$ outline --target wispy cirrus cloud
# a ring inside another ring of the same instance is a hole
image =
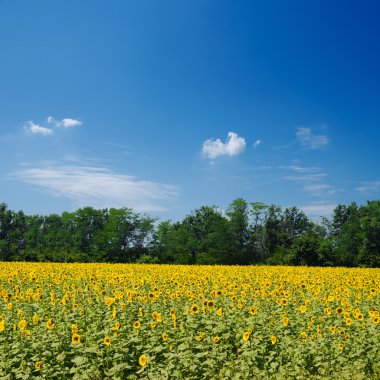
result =
[[[256,149],[260,144],[261,146],[262,141],[263,140],[260,139],[256,140],[253,144],[253,148]]]
[[[178,196],[178,189],[176,186],[138,179],[136,177],[123,174],[116,173],[109,169],[97,166],[79,165],[60,165],[52,163],[46,163],[28,168],[12,173],[12,177],[22,181],[36,186],[54,196],[66,198],[72,201],[75,207],[82,207],[90,205],[97,208],[112,207],[130,207],[139,212],[166,211],[167,207],[164,204],[171,201]]]
[[[314,134],[311,128],[299,127],[296,132],[296,136],[297,140],[302,147],[306,149],[311,149],[311,150],[324,148],[325,147],[329,144],[329,139],[327,135],[323,134]]]
[[[336,193],[336,189],[331,185],[326,182],[327,173],[324,173],[320,168],[316,167],[307,167],[295,165],[281,167],[282,169],[289,170],[295,174],[284,175],[283,179],[297,183],[302,184],[302,190],[312,196],[321,198],[331,196]]]
[[[289,165],[291,166],[286,166],[281,168],[289,169],[298,173],[312,173],[320,171],[321,169],[317,167],[307,167],[295,165]]]
[[[208,139],[203,143],[202,152],[204,156],[210,159],[214,159],[220,156],[234,156],[240,154],[244,151],[246,144],[245,139],[239,136],[233,132],[228,132],[228,136],[226,141],[224,144],[219,138],[215,139]]]
[[[329,185],[330,184],[322,183],[317,184],[313,183],[315,184],[308,184],[304,186],[304,190],[311,195],[319,197],[323,197],[335,195],[336,191],[333,186]]]
[[[298,207],[301,209],[305,212],[308,216],[316,218],[319,217],[327,217],[331,216],[334,209],[336,208],[337,204],[324,202],[316,202],[314,203],[308,204],[300,206]]]
[[[47,136],[53,134],[53,130],[49,128],[47,128],[35,123],[32,121],[28,121],[24,127],[25,131],[30,134]]]
[[[366,193],[368,194],[380,192],[380,181],[366,181],[368,182],[363,182],[360,186],[356,187],[357,192]]]
[[[287,175],[282,178],[284,179],[296,182],[308,182],[319,181],[325,177],[327,177],[327,174],[325,173],[305,173],[307,174],[299,175]]]

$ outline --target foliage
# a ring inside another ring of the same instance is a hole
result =
[[[136,213],[130,208],[97,210],[90,207],[81,208],[74,212],[65,212],[61,215],[25,215],[22,211],[14,212],[4,204],[0,204],[0,260],[9,261],[72,262],[147,263],[208,264],[244,265],[249,264],[343,266],[380,267],[380,201],[373,201],[361,206],[354,204],[337,206],[333,212],[331,220],[324,218],[321,224],[312,221],[302,211],[295,207],[283,209],[275,205],[267,205],[260,202],[249,203],[239,198],[230,203],[225,213],[215,206],[203,206],[193,211],[181,221],[159,221],[149,216]]]

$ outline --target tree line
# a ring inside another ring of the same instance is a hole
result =
[[[319,224],[308,218],[305,213],[296,207],[283,208],[258,202],[250,203],[239,197],[232,201],[225,212],[214,206],[203,206],[193,211],[181,221],[160,221],[146,214],[135,213],[131,208],[95,209],[91,207],[80,208],[74,212],[46,215],[27,215],[22,211],[11,211],[5,203],[0,203],[0,261],[25,261],[142,263],[205,264],[218,264],[241,265],[256,264],[324,266],[349,266],[380,267],[380,201],[370,201],[365,205],[338,205],[333,211],[331,218],[323,218]]]

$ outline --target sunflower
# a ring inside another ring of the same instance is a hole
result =
[[[348,326],[352,325],[352,319],[350,318],[346,318],[346,320],[345,321]]]
[[[113,327],[112,329],[113,331],[117,331],[120,327],[121,326],[120,322],[116,322]]]
[[[255,315],[257,311],[257,309],[253,306],[252,306],[248,308],[248,310],[251,315]]]
[[[135,321],[133,324],[133,326],[135,329],[139,329],[141,325],[139,321]]]
[[[217,311],[217,315],[220,316],[224,315],[223,314],[223,309],[221,308],[220,307]]]
[[[42,365],[42,362],[41,361],[37,361],[35,364],[35,368],[36,370],[40,370]]]
[[[192,313],[197,314],[199,312],[199,308],[195,303],[191,308],[191,312],[194,312]]]
[[[139,357],[139,361],[140,367],[141,365],[143,367],[147,365],[148,360],[146,355],[144,354]]]
[[[307,307],[305,305],[301,305],[303,306],[300,306],[299,310],[301,313],[305,313],[307,311]]]
[[[163,332],[162,337],[163,341],[166,342],[169,338],[168,334],[164,333]]]
[[[343,308],[342,307],[338,307],[336,310],[336,312],[339,316],[340,315],[343,313]]]
[[[110,337],[106,336],[103,341],[106,346],[109,346],[111,344],[111,340]]]
[[[343,343],[339,343],[338,348],[340,349],[338,350],[343,350],[344,348],[344,344]]]
[[[250,337],[251,333],[250,334],[247,330],[247,332],[244,332],[243,335],[243,339],[244,341],[248,341]]]
[[[34,315],[32,318],[33,325],[34,323],[35,325],[38,324],[39,320],[39,316],[38,315]]]
[[[50,318],[46,323],[47,328],[50,330],[52,330],[55,326],[55,325],[54,321]]]
[[[372,323],[375,324],[379,324],[380,320],[380,317],[377,316],[373,316],[371,319]]]
[[[277,340],[276,336],[272,335],[274,336],[271,336],[271,341],[272,345],[275,345],[277,341]]]
[[[219,336],[215,336],[213,339],[214,343],[219,343],[220,341],[220,337]]]
[[[18,324],[19,329],[24,330],[26,328],[27,324],[26,320],[22,319],[24,320],[19,321]]]
[[[75,332],[72,336],[72,343],[75,344],[79,344],[80,342],[80,335],[76,333]]]
[[[107,306],[111,306],[115,301],[115,298],[111,297],[106,297],[104,300],[104,301]]]

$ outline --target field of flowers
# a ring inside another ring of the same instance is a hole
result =
[[[248,267],[81,264],[0,263],[0,379],[135,379],[139,378],[156,379],[286,379],[380,379],[380,336],[379,332],[380,312],[380,269],[368,269],[281,267]]]

